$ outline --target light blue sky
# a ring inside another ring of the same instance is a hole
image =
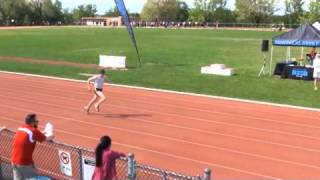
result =
[[[114,6],[115,6],[114,1],[115,0],[59,0],[62,2],[63,8],[67,8],[72,9],[82,4],[95,4],[97,5],[98,13],[101,14],[102,14],[107,10]],[[143,6],[147,0],[124,0],[125,4],[127,8],[131,12],[141,12]],[[236,0],[228,0],[228,7],[232,8],[235,1]],[[194,0],[185,0],[185,2],[190,6],[188,7],[192,7],[193,3]]]
[[[98,10],[98,14],[104,14],[105,11],[115,6],[114,1],[115,0],[59,0],[62,2],[63,8],[67,8],[72,9],[82,4],[94,4],[96,5]],[[141,12],[142,9],[144,4],[147,0],[124,0],[125,3],[127,8],[131,12]],[[233,9],[234,7],[235,0],[228,0],[227,4],[228,8],[229,8]],[[283,8],[284,5],[283,4],[284,0],[275,0],[277,1],[279,5],[278,5],[280,9]],[[194,0],[185,0],[185,2],[190,6],[188,7],[192,7]],[[305,0],[306,4],[307,5],[310,0]]]

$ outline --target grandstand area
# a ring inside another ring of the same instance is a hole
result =
[[[86,83],[79,81],[75,81],[1,72],[0,76],[2,83],[0,90],[0,124],[14,130],[24,122],[24,117],[27,113],[35,112],[39,115],[41,130],[46,122],[50,122],[55,125],[56,140],[69,144],[82,146],[91,149],[95,147],[99,137],[103,134],[107,134],[114,138],[113,149],[128,153],[134,153],[138,162],[190,175],[202,173],[204,168],[212,169],[214,179],[319,179],[320,162],[319,157],[320,138],[319,133],[320,121],[319,123],[320,112],[312,109],[297,108],[252,102],[178,93],[112,85],[105,85],[107,101],[101,108],[101,112],[88,115],[81,109],[91,97],[86,88]]]

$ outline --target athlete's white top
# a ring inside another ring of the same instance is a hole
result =
[[[94,82],[95,88],[103,89],[104,81],[106,76],[102,76],[101,78],[101,75],[96,75],[94,79]]]

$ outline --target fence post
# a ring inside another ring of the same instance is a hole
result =
[[[163,173],[163,180],[167,180],[167,174],[164,170]]]
[[[204,179],[202,180],[211,180],[211,170],[207,168],[207,169],[204,170]]]
[[[2,155],[1,152],[3,151],[0,151],[0,179],[3,179],[2,170],[2,160],[1,159]],[[2,130],[3,131],[0,126],[0,142],[1,140],[2,135],[1,137],[2,134]]]
[[[82,149],[79,147],[77,147],[78,151],[79,159],[78,158],[79,162],[80,174],[79,178],[80,176],[80,180],[83,180],[83,172],[82,157]]]
[[[2,167],[1,169],[2,166],[2,163],[0,163],[0,179],[3,179],[2,171]]]
[[[2,163],[0,161],[0,179],[3,179],[2,174],[2,169],[1,166],[2,168]]]
[[[135,180],[136,174],[135,164],[136,165],[134,158],[134,154],[130,153],[128,155],[128,179],[131,180]]]
[[[0,155],[0,179],[3,179],[2,172],[2,165],[1,156],[1,152]]]

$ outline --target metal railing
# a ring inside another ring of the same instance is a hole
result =
[[[138,21],[133,21],[131,26],[143,28],[144,27],[156,27],[161,28],[159,27],[172,28],[212,28],[217,29],[222,28],[239,29],[243,29],[247,28],[252,29],[266,29],[282,31],[281,30],[296,28],[300,26],[300,24],[293,24],[273,23],[250,23],[230,22],[195,22],[191,21],[181,22],[176,22],[172,21],[168,22],[164,21],[158,22]]]
[[[91,176],[95,165],[95,155],[94,151],[80,147],[57,142],[46,142],[42,143],[37,143],[33,156],[36,166],[41,176],[46,176],[54,180],[91,180]],[[130,154],[125,158],[121,158],[116,161],[117,176],[119,180],[211,180],[211,171],[207,168],[202,176],[188,176],[173,172],[137,163],[134,158],[134,154]],[[13,179],[13,175],[11,163],[11,153],[15,132],[7,129],[0,133],[0,180],[9,180]],[[61,158],[65,156],[66,160]],[[71,167],[67,167],[69,163]]]

